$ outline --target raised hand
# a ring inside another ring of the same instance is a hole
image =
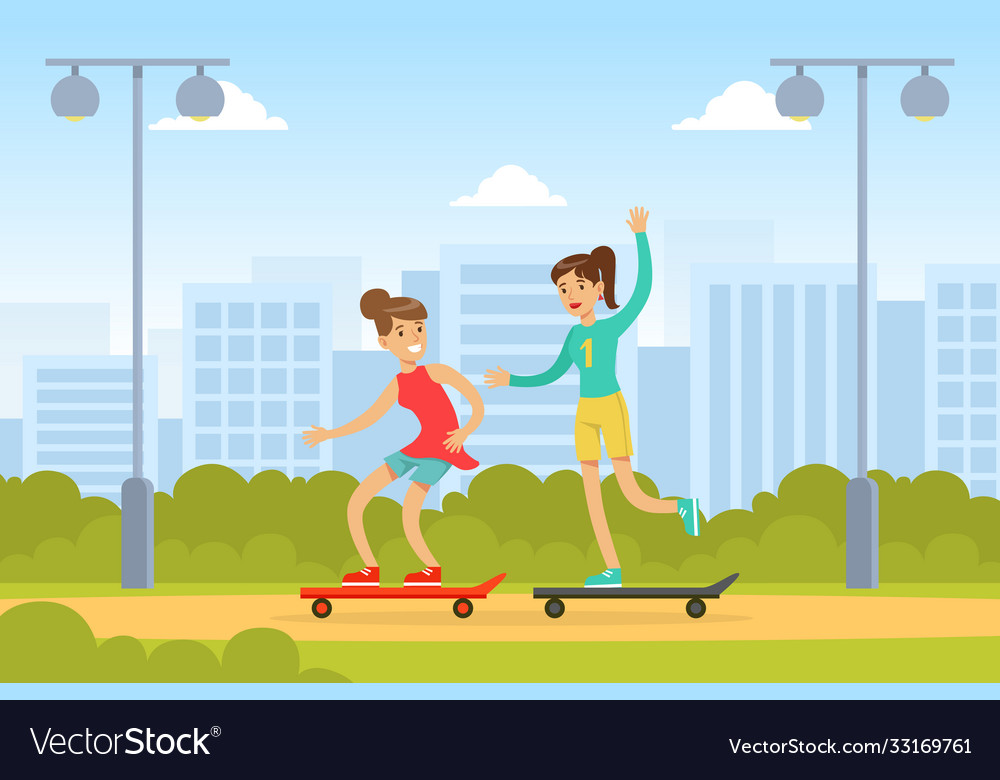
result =
[[[303,442],[311,448],[325,440],[334,438],[334,432],[318,426],[313,425],[311,430],[303,431]]]
[[[449,436],[443,443],[445,447],[449,452],[456,453],[461,450],[468,435],[461,428],[456,430],[448,432]]]
[[[634,233],[641,233],[646,231],[646,225],[649,213],[641,207],[629,210],[631,219],[626,221],[627,224]]]
[[[496,371],[488,370],[485,375],[485,382],[490,389],[504,386],[509,386],[510,382],[510,373],[504,370],[498,366]]]

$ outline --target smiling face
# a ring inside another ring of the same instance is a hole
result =
[[[572,270],[557,279],[556,284],[562,302],[567,311],[573,316],[578,317],[586,316],[592,312],[604,290],[604,282],[600,281],[595,284],[587,279],[579,276]]]
[[[413,363],[423,357],[426,351],[427,339],[425,324],[423,320],[402,320],[392,316],[392,329],[386,336],[379,336],[378,342],[381,347],[388,350],[402,361],[409,363]]]

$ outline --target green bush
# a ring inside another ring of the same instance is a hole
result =
[[[154,682],[218,682],[221,675],[221,665],[214,653],[202,643],[191,640],[172,640],[158,646],[149,654],[146,672],[147,679]]]
[[[927,545],[924,556],[927,579],[931,581],[960,582],[978,581],[979,551],[975,541],[964,535],[951,533],[938,536]]]
[[[98,644],[94,665],[94,679],[103,682],[141,682],[146,681],[147,654],[141,642],[136,638],[129,636],[115,636]]]
[[[585,577],[596,573],[587,562],[583,553],[579,548],[569,542],[551,542],[544,545],[535,552],[534,564],[533,581],[544,582],[582,581]]]
[[[702,582],[709,583],[718,581],[733,571],[725,572],[720,570],[716,559],[706,554],[695,554],[688,557],[684,560],[678,573],[680,580],[686,582]]]
[[[246,574],[243,566],[243,562],[238,552],[229,545],[222,542],[204,542],[196,547],[190,554],[190,568],[187,573],[185,579],[192,582],[223,582],[244,581]]]
[[[432,525],[424,535],[429,548],[450,579],[456,582],[482,582],[502,571],[499,546],[496,535],[486,523],[475,517],[458,515],[443,517]]]
[[[159,645],[148,655],[140,642],[131,636],[115,636],[98,644],[87,622],[71,608],[51,602],[26,602],[0,613],[0,682],[349,682],[344,676],[325,669],[311,669],[301,672],[298,648],[288,635],[271,628],[248,629],[234,636],[224,647],[222,663],[206,645],[193,640],[172,640]]]
[[[242,557],[243,571],[247,581],[269,581],[287,582],[295,579],[296,555],[295,545],[286,537],[278,534],[261,534],[250,539],[243,548]]]
[[[0,615],[0,673],[7,682],[70,682],[91,681],[94,672],[97,647],[95,638],[87,622],[72,609],[60,604],[45,602],[29,602],[12,607]]]
[[[99,517],[118,513],[118,507],[107,499],[96,497],[81,498],[78,486],[67,476],[59,472],[43,471],[34,473],[22,481],[18,478],[0,479],[0,549],[4,555],[17,554],[32,555],[40,543],[54,537],[64,538],[75,542],[81,530],[90,522]]]
[[[880,578],[885,579],[885,573],[890,573],[894,580],[901,582],[920,582],[926,580],[926,573],[924,569],[924,559],[922,553],[913,545],[903,542],[888,542],[879,546],[879,558]]]
[[[76,547],[70,540],[58,537],[45,540],[38,545],[33,556],[34,571],[36,579],[43,581],[60,581],[66,579],[74,582],[76,571]]]
[[[843,564],[837,561],[837,540],[826,523],[813,517],[797,515],[780,518],[773,522],[764,533],[757,550],[757,564],[759,572],[772,573],[772,581],[803,582],[824,582],[835,581],[843,576]]]
[[[101,517],[92,521],[81,531],[75,547],[72,571],[77,582],[109,582],[118,578],[122,561],[121,546],[121,521],[119,515]]]
[[[716,560],[721,571],[732,573],[739,572],[742,580],[747,581],[765,581],[766,577],[760,566],[757,555],[758,547],[757,543],[746,537],[734,537],[727,540],[720,545],[716,553]]]
[[[515,539],[506,542],[500,546],[498,553],[499,559],[498,572],[506,572],[509,582],[531,582],[533,578],[534,552],[531,543],[523,539]]]
[[[38,580],[35,575],[33,557],[21,554],[13,554],[0,559],[0,582],[30,582]]]
[[[286,633],[270,628],[256,628],[243,631],[235,635],[227,644],[222,657],[222,672],[225,682],[255,682],[292,681],[299,676],[299,657],[298,650],[294,642]]]
[[[248,482],[225,466],[207,465],[190,470],[178,480],[173,496],[156,493],[156,579],[160,582],[331,582],[363,566],[347,529],[346,508],[357,481],[340,472],[322,472],[308,481],[267,470]],[[725,510],[715,515],[697,538],[687,535],[677,514],[649,514],[635,509],[624,497],[613,474],[601,482],[604,508],[628,580],[644,582],[715,579],[739,570],[743,582],[843,581],[844,567],[846,476],[830,466],[813,464],[795,470],[782,479],[776,494],[757,493],[749,510]],[[445,495],[442,511],[422,510],[420,523],[430,548],[452,582],[481,581],[505,570],[508,583],[577,582],[603,568],[578,471],[559,471],[542,480],[519,466],[505,465],[485,469],[471,481],[467,494]],[[872,470],[880,492],[881,581],[1000,581],[1000,502],[991,498],[970,498],[965,484],[952,474],[932,470],[910,481]],[[64,475],[44,471],[25,480],[0,480],[0,581],[113,582],[120,578],[120,512],[105,499],[81,499],[75,485]],[[402,532],[400,504],[378,496],[364,510],[364,523],[370,544],[390,582],[422,567]],[[658,497],[656,485],[643,474],[635,476],[644,493]]]

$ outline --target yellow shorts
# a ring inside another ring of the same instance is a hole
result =
[[[628,411],[621,391],[611,395],[598,398],[580,398],[575,425],[575,442],[577,459],[581,461],[597,461],[601,459],[600,433],[603,432],[606,453],[609,458],[624,457],[633,455],[630,433]]]

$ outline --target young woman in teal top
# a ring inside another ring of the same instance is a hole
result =
[[[556,263],[551,275],[567,313],[580,318],[580,324],[572,327],[554,364],[541,374],[526,376],[513,375],[499,367],[486,373],[487,386],[536,387],[549,384],[563,376],[573,363],[578,367],[580,375],[580,397],[575,424],[576,453],[580,462],[588,508],[596,537],[607,567],[603,573],[586,578],[585,587],[622,587],[621,570],[602,504],[599,462],[601,457],[600,436],[603,432],[605,447],[623,494],[639,510],[654,513],[677,513],[682,516],[687,533],[700,536],[700,517],[697,499],[663,500],[646,495],[637,484],[630,462],[632,451],[627,408],[615,375],[615,364],[618,339],[633,324],[649,297],[652,280],[652,266],[648,240],[645,232],[648,212],[639,208],[631,210],[627,223],[635,234],[638,252],[638,278],[632,298],[616,316],[598,320],[594,312],[596,304],[603,299],[611,310],[619,307],[614,298],[615,254],[608,246],[597,247],[589,254],[572,255]]]

